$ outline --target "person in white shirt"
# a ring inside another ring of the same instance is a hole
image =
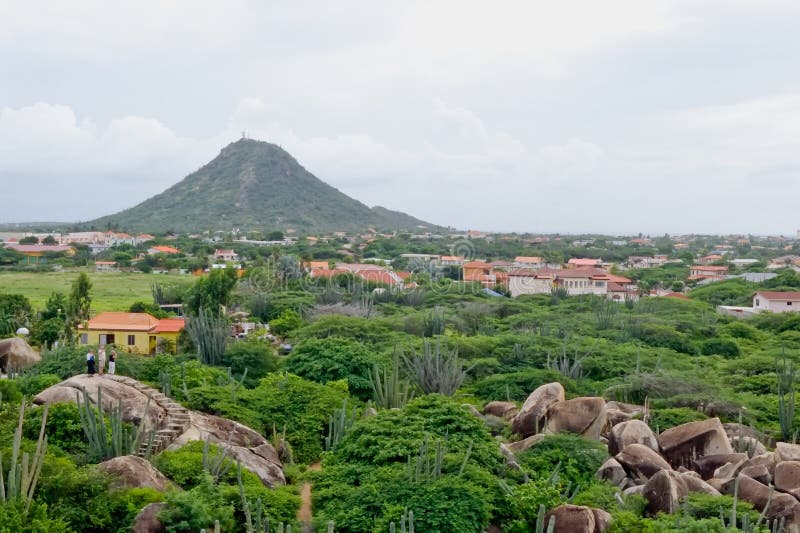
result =
[[[109,355],[108,362],[108,374],[113,375],[115,374],[115,367],[116,359],[117,355],[115,350],[113,349],[112,349]]]
[[[97,356],[98,364],[98,373],[102,375],[104,373],[106,360],[105,347],[104,345],[101,345],[98,350],[98,358]]]

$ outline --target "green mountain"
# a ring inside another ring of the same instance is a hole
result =
[[[216,158],[165,191],[131,208],[82,224],[99,228],[113,227],[130,231],[162,232],[169,230],[177,232],[197,232],[207,230],[282,230],[293,229],[301,233],[343,231],[354,232],[374,228],[379,231],[405,230],[424,231],[439,228],[408,215],[380,207],[370,208],[320,180],[304,168],[286,151],[274,144],[248,139],[241,139],[226,146]]]

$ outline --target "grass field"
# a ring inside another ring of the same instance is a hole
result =
[[[162,284],[191,284],[196,278],[184,275],[144,274],[140,273],[95,273],[90,272],[89,276],[92,283],[92,312],[111,311],[123,311],[128,309],[132,303],[139,301],[152,302],[151,285],[156,281]],[[68,296],[72,284],[78,276],[78,272],[0,272],[0,293],[12,293],[21,294],[27,297],[34,309],[43,309],[51,292],[61,292]]]

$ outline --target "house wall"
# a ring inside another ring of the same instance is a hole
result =
[[[758,294],[755,294],[753,302],[753,307],[758,311],[766,311],[778,313],[785,312],[800,312],[800,299],[792,300],[770,300]]]
[[[100,335],[114,334],[114,343],[117,349],[132,353],[145,354],[149,354],[154,353],[156,346],[160,339],[168,340],[172,341],[173,345],[177,344],[177,340],[179,333],[166,332],[154,334],[144,331],[102,330],[91,330],[87,331],[79,331],[79,336],[81,344],[90,345],[100,345]],[[128,335],[134,335],[134,344],[128,345]],[[150,338],[155,336],[155,344],[151,343]],[[84,343],[84,335],[86,335]]]
[[[550,294],[552,286],[552,279],[546,279],[523,276],[509,276],[509,290],[512,297],[515,297],[526,294]]]

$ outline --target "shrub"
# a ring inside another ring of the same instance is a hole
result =
[[[731,339],[715,338],[703,342],[701,346],[701,353],[704,355],[721,355],[729,358],[738,357],[740,354],[740,349],[737,343]]]
[[[278,317],[269,321],[270,332],[276,335],[283,337],[302,326],[303,322],[302,316],[296,311],[291,309],[285,309]]]
[[[28,397],[34,396],[40,392],[62,381],[59,376],[52,374],[25,374],[17,380],[22,394]]]
[[[16,380],[4,379],[0,381],[0,392],[3,402],[16,403],[21,400],[22,396],[19,383]]]
[[[364,400],[371,398],[372,392],[369,379],[369,375],[374,365],[384,362],[385,358],[377,354],[368,345],[342,337],[329,337],[321,339],[308,339],[299,344],[286,359],[284,363],[286,370],[301,377],[321,383],[326,383],[339,380],[347,380],[349,392]]]
[[[558,471],[559,479],[566,484],[570,484],[574,487],[579,485],[586,487],[595,481],[595,473],[607,458],[607,452],[604,446],[599,442],[570,434],[558,434],[547,436],[537,444],[517,456],[518,461],[523,467],[532,471],[533,475],[540,478],[550,476],[555,467],[560,464]]]
[[[166,501],[166,507],[159,513],[158,517],[168,533],[196,532],[202,529],[213,530],[215,521],[219,520],[222,531],[233,531],[235,527],[234,510],[232,506],[224,502],[219,487],[213,483],[209,474],[203,473],[201,477],[201,483],[196,487],[188,491],[180,492],[176,491],[168,494]]]
[[[63,402],[50,405],[48,410],[47,429],[48,446],[54,446],[73,456],[84,455],[87,451],[86,439],[82,425],[78,407],[73,402]],[[24,421],[24,436],[33,440],[37,439],[41,424],[42,408],[29,410]]]
[[[246,368],[247,374],[244,384],[249,387],[255,386],[260,378],[277,369],[278,359],[273,348],[265,342],[257,341],[247,341],[232,343],[225,351],[220,361],[220,365],[224,367],[230,367],[233,376],[242,376]]]
[[[705,414],[693,409],[682,407],[673,408],[659,409],[655,410],[651,413],[650,426],[661,431],[686,423],[695,421],[704,420],[708,418]]]

